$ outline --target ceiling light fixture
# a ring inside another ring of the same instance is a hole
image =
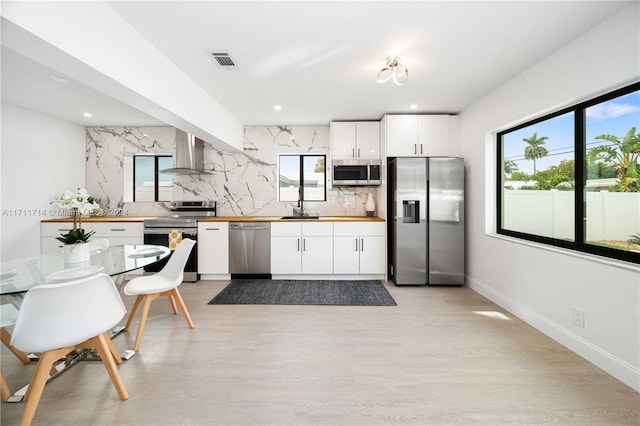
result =
[[[386,60],[386,66],[379,71],[376,77],[376,81],[379,83],[383,83],[392,78],[396,85],[404,85],[408,78],[408,70],[406,66],[402,57],[396,56],[389,56]]]
[[[418,105],[416,104],[411,104],[409,108],[412,109],[417,109],[418,107]]]
[[[89,118],[93,117],[92,116],[92,114],[87,112],[83,113],[83,116]]]
[[[53,81],[60,83],[68,83],[68,80],[60,76],[56,75],[50,75],[49,78]]]
[[[283,108],[279,105],[274,105],[274,110],[279,111]]]

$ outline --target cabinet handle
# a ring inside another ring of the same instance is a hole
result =
[[[359,239],[355,238],[355,251],[358,252],[359,250],[358,240]]]
[[[125,228],[112,228],[109,230],[114,231],[125,231]]]
[[[352,148],[352,158],[355,158],[355,150],[356,149]]]
[[[357,157],[360,158],[360,148],[357,148]]]
[[[297,251],[300,252],[300,240],[298,237],[297,242]]]
[[[303,244],[302,248],[303,246],[303,251],[306,251],[306,239],[302,239]]]
[[[60,229],[57,230],[61,232],[65,231],[69,231],[72,229],[68,228],[62,228]]]
[[[423,152],[423,144],[420,144],[420,153],[422,156]]]
[[[216,231],[221,229],[219,228],[206,228],[206,230],[211,231]]]
[[[360,242],[360,251],[363,252],[364,250],[364,241],[361,237]]]
[[[417,144],[414,144],[414,155],[417,154]]]

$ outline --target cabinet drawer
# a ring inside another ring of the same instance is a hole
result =
[[[272,222],[271,225],[271,236],[300,236],[302,232],[302,222],[289,222],[285,223],[281,222]]]
[[[314,236],[329,237],[333,236],[333,222],[315,222],[311,223],[305,222],[302,225],[302,236]]]
[[[386,222],[360,222],[356,223],[342,222],[334,222],[334,236],[384,236],[386,233]]]
[[[73,227],[73,222],[58,222],[54,223],[41,223],[41,237],[57,237],[61,235],[69,232]],[[87,232],[91,231],[95,229],[92,223],[85,223],[83,222],[81,227]]]
[[[111,237],[129,237],[142,236],[144,231],[144,223],[124,222],[109,222],[107,223],[94,223],[95,236],[108,238]]]

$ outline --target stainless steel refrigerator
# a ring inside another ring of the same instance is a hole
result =
[[[419,158],[415,157],[398,157],[388,159],[388,232],[389,276],[396,285],[464,285],[464,163],[462,158],[442,157]]]

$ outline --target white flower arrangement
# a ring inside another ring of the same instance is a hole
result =
[[[73,192],[68,190],[61,194],[55,196],[49,204],[54,204],[59,208],[71,210],[73,218],[73,229],[57,238],[60,241],[65,244],[75,244],[87,242],[89,238],[95,231],[87,233],[81,228],[81,219],[83,214],[89,215],[95,211],[100,209],[100,205],[96,201],[84,188],[79,188]]]

